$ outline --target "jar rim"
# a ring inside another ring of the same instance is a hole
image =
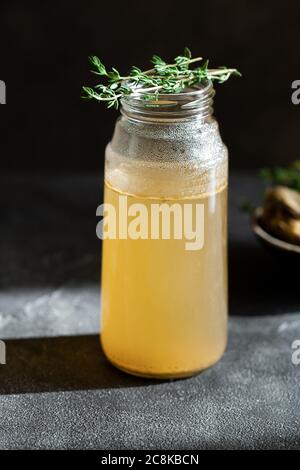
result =
[[[121,102],[121,112],[127,116],[133,118],[147,119],[156,118],[169,119],[176,118],[174,119],[186,118],[197,115],[202,118],[212,114],[212,105],[215,92],[211,80],[186,89],[179,93],[159,93],[155,96],[155,100],[146,100],[145,96],[151,93],[145,92],[143,87],[138,88],[132,94],[122,97]]]
[[[192,96],[198,97],[210,92],[214,88],[211,80],[192,86],[194,87],[187,88],[182,91],[178,93],[158,93],[157,98],[163,97],[164,99],[163,101],[168,98],[173,98],[179,99],[181,98],[185,99],[189,97],[194,97]],[[143,86],[139,86],[141,87],[136,87],[135,91],[129,95],[124,95],[121,100],[121,102],[128,101],[135,99],[140,99],[144,104],[145,100],[143,97],[152,93],[144,91],[145,90]],[[159,101],[159,99],[155,101]]]

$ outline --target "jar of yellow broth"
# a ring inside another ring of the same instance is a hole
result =
[[[106,150],[104,205],[103,234],[101,338],[103,350],[110,362],[122,370],[135,375],[156,378],[176,378],[190,376],[216,363],[224,352],[227,340],[227,195],[228,163],[227,150],[221,139],[217,123],[212,114],[214,90],[212,84],[208,83],[178,94],[158,95],[155,101],[145,101],[142,92],[122,98],[121,116],[117,121],[113,137]]]

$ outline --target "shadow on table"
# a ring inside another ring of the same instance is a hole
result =
[[[114,388],[145,386],[162,382],[160,381],[140,378],[128,375],[111,366],[105,357],[100,345],[98,335],[79,336],[16,339],[6,341],[6,365],[0,365],[0,394],[14,394],[79,390]]]

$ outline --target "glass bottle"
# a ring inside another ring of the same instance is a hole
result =
[[[118,222],[121,215],[120,197],[125,197],[127,208],[133,207],[128,219],[135,220],[132,216],[137,214],[135,203],[141,204],[147,209],[148,237],[145,236],[145,228],[131,238],[123,229],[115,236],[103,240],[102,283],[101,343],[106,356],[116,367],[135,375],[158,378],[178,378],[192,375],[212,365],[219,360],[225,350],[227,339],[227,194],[228,164],[227,149],[221,139],[217,123],[212,114],[214,90],[211,82],[179,94],[159,95],[157,101],[146,101],[141,92],[122,99],[121,116],[117,121],[113,137],[106,150],[104,202],[114,206]],[[154,205],[159,208],[160,219],[159,235],[151,226],[152,209]],[[186,234],[185,214],[194,216],[195,232],[192,232],[191,223]],[[182,238],[175,228],[181,210],[182,219]],[[197,209],[203,220],[201,225],[195,225]],[[191,233],[197,232],[198,242],[191,242]],[[163,231],[169,232],[169,238]],[[164,211],[160,212],[162,203]]]

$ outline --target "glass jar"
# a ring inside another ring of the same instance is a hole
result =
[[[133,216],[141,215],[135,222],[136,231],[130,235],[124,225],[113,235],[103,239],[101,341],[103,349],[110,362],[120,369],[135,375],[158,378],[178,378],[192,375],[212,365],[219,360],[225,350],[227,339],[227,150],[221,139],[216,120],[212,117],[213,88],[211,82],[179,94],[158,95],[157,101],[145,101],[141,92],[122,99],[121,116],[117,121],[113,137],[106,150],[104,203],[114,206],[118,225],[127,210],[127,224],[135,220]],[[153,213],[158,216],[154,230]],[[137,207],[145,207],[138,215]],[[180,215],[182,223],[180,238]]]

